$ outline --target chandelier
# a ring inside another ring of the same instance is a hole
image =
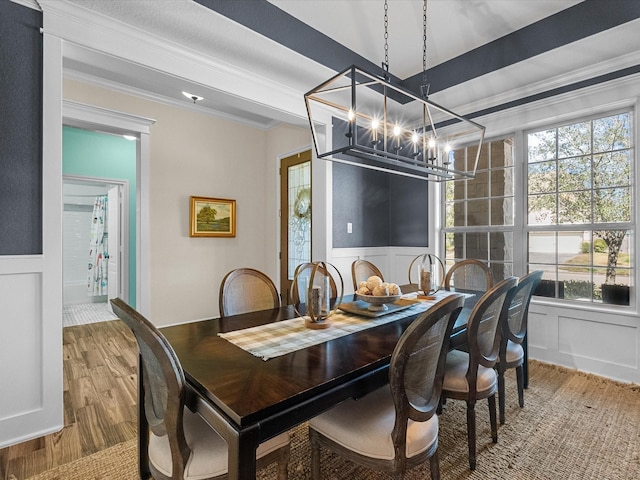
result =
[[[428,99],[429,86],[426,82],[426,36],[427,0],[423,1],[423,80],[419,95],[390,82],[388,70],[388,32],[387,1],[385,0],[385,60],[382,65],[382,75],[377,75],[353,65],[306,93],[304,97],[317,157],[332,161],[345,163],[431,181],[442,181],[475,177],[476,170],[485,131],[484,127],[433,102]],[[330,132],[319,130],[317,119],[322,119],[324,124],[330,117]]]

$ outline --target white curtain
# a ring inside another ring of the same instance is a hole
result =
[[[92,218],[90,243],[88,273],[88,294],[92,296],[107,295],[108,271],[107,265],[108,257],[108,243],[106,237],[106,221],[108,197],[106,195],[96,196]]]

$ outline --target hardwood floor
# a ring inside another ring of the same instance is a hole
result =
[[[57,466],[91,454],[119,443],[136,437],[137,421],[137,368],[138,348],[132,333],[120,320],[63,328],[64,410],[64,427],[58,432],[0,450],[0,480],[22,480]]]

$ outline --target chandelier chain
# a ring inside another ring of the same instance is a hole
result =
[[[426,80],[426,73],[427,51],[427,47],[426,43],[427,39],[427,0],[424,0],[423,5],[423,74]]]
[[[385,0],[384,5],[384,30],[385,28],[384,37],[384,65],[386,68],[387,73],[389,69],[388,52],[388,5],[387,0]]]

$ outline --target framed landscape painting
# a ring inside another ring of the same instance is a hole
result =
[[[235,237],[236,227],[236,200],[191,196],[190,213],[190,236],[195,237]]]

